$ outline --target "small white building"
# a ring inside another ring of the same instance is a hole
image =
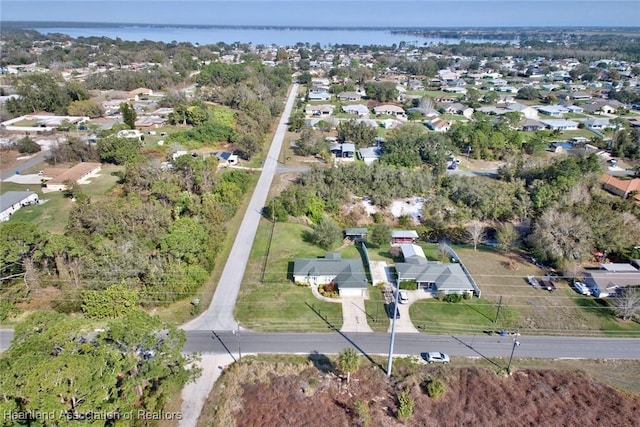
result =
[[[0,196],[0,222],[8,221],[13,213],[23,207],[39,203],[38,195],[34,192],[30,191],[8,191],[1,195]]]

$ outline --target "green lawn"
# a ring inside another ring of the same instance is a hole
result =
[[[276,223],[270,247],[269,240],[273,224],[263,218],[258,228],[236,306],[236,317],[244,327],[257,330],[326,331],[330,328],[327,322],[339,329],[342,325],[342,313],[340,304],[321,301],[314,297],[310,288],[295,285],[290,278],[293,261],[300,257],[320,257],[327,251],[304,241],[304,233],[312,229],[308,225],[292,223]],[[357,252],[353,247],[346,247],[342,251],[344,257],[355,257]]]
[[[342,325],[342,311],[341,304],[320,301],[313,296],[310,288],[298,286],[286,281],[282,283],[248,284],[244,283],[236,305],[235,316],[243,326],[256,331],[284,331],[299,332],[306,331],[325,332],[335,328],[339,329]]]
[[[561,279],[557,284],[557,290],[553,292],[533,288],[525,282],[528,275],[541,276],[546,273],[528,262],[524,258],[514,254],[508,257],[491,248],[483,246],[476,251],[469,247],[456,246],[455,249],[481,290],[483,299],[496,306],[501,297],[504,307],[514,311],[515,326],[529,334],[607,336],[629,336],[640,337],[640,324],[632,322],[623,322],[617,319],[605,301],[599,302],[592,297],[582,297],[572,290],[568,280]],[[506,268],[506,261],[515,260],[515,269]]]
[[[488,330],[495,331],[502,329],[517,329],[520,322],[518,312],[508,307],[502,306],[495,324],[498,305],[480,298],[472,298],[458,303],[450,303],[434,299],[426,299],[417,301],[410,306],[410,316],[413,323],[418,329],[426,333],[453,333],[478,334]]]
[[[386,313],[384,305],[384,298],[383,298],[380,286],[369,286],[368,290],[369,296],[369,300],[365,300],[365,308],[367,315],[367,321],[370,327],[376,332],[386,332],[389,325],[389,319]]]
[[[2,183],[2,192],[11,191],[24,191],[28,190],[35,191],[38,195],[42,203],[22,208],[12,215],[11,220],[24,220],[35,224],[42,228],[55,233],[63,233],[66,226],[70,211],[74,202],[63,196],[62,192],[55,192],[43,193],[40,186],[31,184],[27,185],[11,183]],[[116,185],[118,178],[116,174],[121,167],[108,165],[104,165],[98,177],[92,178],[90,183],[80,186],[81,190],[90,197],[95,198],[103,197]]]

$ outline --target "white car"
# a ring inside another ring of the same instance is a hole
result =
[[[408,303],[409,301],[409,296],[407,291],[405,290],[400,290],[399,293],[398,298],[400,303],[403,304]]]
[[[439,352],[429,352],[425,353],[422,353],[422,358],[428,363],[440,363],[447,364],[450,362],[450,358],[447,354]]]
[[[575,282],[574,283],[574,287],[576,291],[582,295],[591,295],[591,292],[588,286],[582,282],[577,281]]]

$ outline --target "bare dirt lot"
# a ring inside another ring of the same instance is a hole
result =
[[[485,366],[431,366],[399,363],[391,380],[387,379],[382,369],[373,365],[364,366],[352,376],[349,384],[335,372],[335,366],[328,358],[321,356],[296,366],[286,363],[268,363],[255,361],[230,367],[217,384],[197,425],[254,426],[424,426],[428,425],[479,426],[638,426],[640,422],[640,395],[618,389],[594,379],[583,371],[542,369],[518,369],[509,377],[500,375]],[[413,415],[405,421],[398,420],[398,395],[406,388],[415,403]],[[436,378],[446,385],[446,394],[436,399],[429,397],[426,391],[427,384]]]

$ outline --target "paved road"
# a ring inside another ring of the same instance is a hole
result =
[[[12,176],[18,171],[21,173],[24,171],[36,166],[44,161],[49,151],[43,150],[29,159],[24,161],[19,166],[15,167],[10,170],[3,171],[0,175],[0,181],[3,181]]]
[[[331,354],[339,353],[344,347],[352,346],[367,354],[388,354],[390,335],[385,333],[262,333],[243,331],[240,337],[229,332],[197,331],[187,331],[188,338],[184,350],[188,352],[216,353],[237,352],[239,341],[242,353],[301,353],[306,354],[315,352]],[[515,357],[552,358],[617,359],[640,359],[640,339],[567,337],[529,336],[516,337],[520,344],[515,351]],[[442,351],[455,356],[478,357],[508,357],[513,347],[513,337],[487,336],[488,335],[470,336],[428,335],[405,333],[396,333],[395,346],[395,354],[417,354],[427,351]]]
[[[183,325],[182,328],[186,330],[232,330],[237,328],[238,324],[234,317],[233,312],[253,242],[270,187],[278,164],[278,160],[287,127],[287,123],[293,107],[298,91],[298,85],[294,83],[263,166],[262,171],[225,266],[210,306],[201,316]]]
[[[225,354],[238,352],[239,345],[242,353],[297,353],[306,354],[315,353],[336,354],[349,345],[368,355],[388,353],[390,335],[386,333],[264,333],[242,331],[239,338],[230,331],[193,330],[187,332],[187,342],[182,351],[189,353],[193,352]],[[520,344],[515,351],[515,357],[528,357],[548,359],[570,358],[587,359],[640,359],[640,339],[626,338],[553,337],[543,336],[521,336],[516,339]],[[419,354],[426,351],[443,351],[453,356],[474,357],[508,357],[513,347],[513,338],[496,336],[432,335],[397,333],[394,346],[395,354]],[[7,349],[14,333],[10,330],[0,330],[0,350]]]

